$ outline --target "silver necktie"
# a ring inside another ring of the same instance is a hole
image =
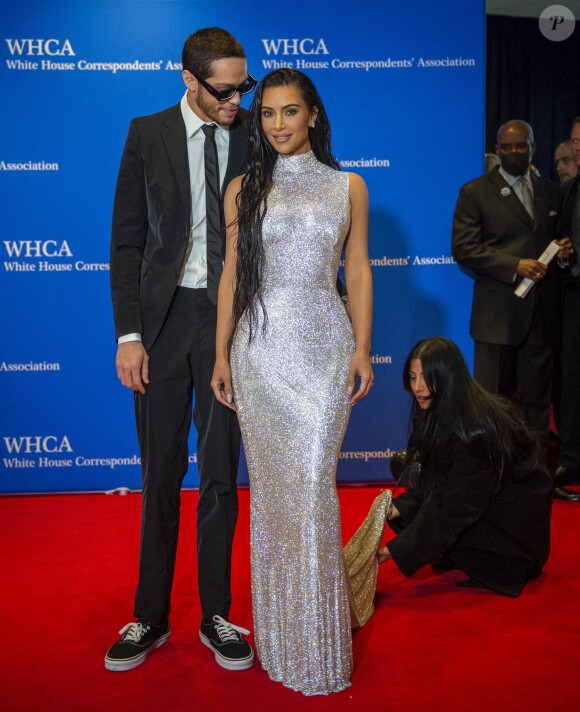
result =
[[[534,211],[533,194],[532,189],[528,181],[521,175],[517,180],[514,185],[517,194],[529,215],[533,218],[534,216]]]

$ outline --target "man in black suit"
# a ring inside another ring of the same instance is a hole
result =
[[[187,90],[180,103],[157,114],[132,120],[119,169],[113,215],[111,249],[111,288],[118,348],[116,363],[120,382],[134,391],[136,420],[142,463],[143,491],[139,573],[134,612],[137,622],[128,624],[105,658],[106,669],[118,671],[134,668],[169,637],[170,598],[178,537],[181,483],[188,469],[188,440],[195,391],[194,423],[198,433],[197,458],[200,481],[197,527],[198,586],[202,613],[200,637],[222,667],[235,670],[251,667],[254,651],[239,633],[248,632],[229,623],[232,540],[238,511],[236,484],[240,436],[235,413],[215,401],[210,385],[215,356],[216,301],[224,254],[223,195],[229,181],[242,172],[246,146],[245,113],[240,107],[241,96],[253,90],[255,82],[248,73],[244,49],[231,34],[219,28],[206,28],[188,36],[183,49],[183,77]]]
[[[560,361],[562,386],[560,400],[558,468],[554,472],[555,481],[562,485],[580,482],[580,287],[580,172],[577,176],[562,185],[563,201],[560,233],[570,237],[574,253],[569,265],[562,273],[563,293],[563,313],[562,348]],[[575,163],[580,171],[580,116],[574,120],[571,133],[571,142],[573,147]],[[580,500],[580,495],[575,492],[576,500]]]
[[[558,268],[555,261],[548,265],[537,260],[547,246],[556,237],[561,201],[558,187],[550,181],[531,175],[529,168],[535,149],[532,128],[524,121],[510,121],[499,128],[496,149],[501,165],[489,173],[466,184],[461,188],[453,219],[452,250],[455,261],[475,274],[470,332],[474,342],[474,377],[487,391],[508,396],[515,388],[519,407],[528,425],[536,434],[546,454],[550,411],[554,345],[558,342],[560,327],[560,290]],[[524,299],[513,294],[521,278],[528,278],[535,284]],[[570,240],[559,240],[560,247],[559,258],[566,258],[571,248]]]

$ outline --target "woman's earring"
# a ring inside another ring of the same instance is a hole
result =
[[[314,120],[309,124],[310,128],[314,128],[315,126],[315,120]]]

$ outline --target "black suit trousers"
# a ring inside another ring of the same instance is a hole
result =
[[[235,412],[218,403],[210,386],[215,359],[215,340],[217,309],[207,298],[207,290],[178,288],[159,336],[149,351],[149,380],[145,395],[135,393],[135,411],[142,462],[143,490],[139,574],[134,613],[140,619],[157,625],[168,619],[179,529],[181,484],[188,468],[188,437],[191,423],[193,396],[195,392],[194,423],[198,433],[197,456],[200,485],[197,515],[197,552],[199,593],[203,617],[210,620],[213,615],[228,616],[231,600],[230,588],[232,543],[238,510],[236,481],[239,457],[240,433]]]
[[[580,468],[580,277],[568,277],[564,281],[563,325],[562,334],[562,350],[560,356],[561,388],[560,401],[560,414],[558,426],[560,443],[559,444],[558,463],[569,468]]]
[[[535,316],[529,332],[523,342],[516,346],[496,344],[474,341],[474,379],[489,392],[509,397],[514,390],[517,392],[518,407],[527,425],[536,434],[545,450],[547,444],[552,394],[552,380],[555,348],[548,337],[541,319]]]

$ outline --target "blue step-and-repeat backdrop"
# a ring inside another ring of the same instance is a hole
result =
[[[264,1],[208,3],[195,0],[21,0],[3,5],[0,56],[2,109],[0,118],[1,276],[2,345],[0,351],[0,492],[102,491],[119,487],[140,488],[140,472],[131,393],[118,383],[114,363],[116,350],[109,290],[109,233],[116,174],[130,119],[177,104],[184,92],[181,74],[181,50],[186,36],[200,27],[218,25],[230,30],[246,48],[249,71],[258,79],[274,67],[289,66],[308,72],[319,89],[332,122],[335,150],[344,170],[359,172],[368,184],[370,196],[370,254],[375,286],[375,312],[372,356],[376,379],[372,394],[354,408],[339,464],[338,481],[377,481],[389,479],[389,456],[407,442],[410,401],[401,384],[402,364],[412,345],[423,336],[444,335],[457,341],[471,363],[472,345],[468,332],[472,282],[453,261],[450,252],[451,217],[460,184],[482,173],[484,137],[484,0],[409,0],[402,2],[297,1],[282,7]],[[190,471],[183,485],[197,487],[196,434],[191,432]],[[239,482],[248,482],[242,466]]]

